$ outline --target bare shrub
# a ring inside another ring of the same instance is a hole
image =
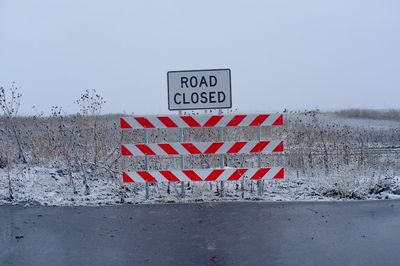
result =
[[[17,123],[17,117],[21,102],[20,102],[22,95],[18,91],[18,86],[17,88],[14,81],[9,89],[9,98],[7,95],[6,90],[2,87],[0,87],[0,108],[2,109],[5,119],[6,117],[6,122],[7,128],[14,138],[16,142],[18,150],[18,160],[23,163],[26,163],[27,161],[24,154],[21,140]]]
[[[13,187],[11,174],[12,162],[12,151],[13,151],[10,143],[7,143],[0,135],[0,153],[2,156],[0,157],[1,163],[0,161],[2,167],[0,168],[6,168],[7,175],[8,195],[8,200],[11,201],[14,199]]]

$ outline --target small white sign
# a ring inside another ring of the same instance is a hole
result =
[[[213,69],[209,70],[172,71],[167,73],[168,85],[168,110],[184,110],[207,109],[217,109],[232,108],[231,90],[231,74],[230,69]]]

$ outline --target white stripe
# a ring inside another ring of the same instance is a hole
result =
[[[191,180],[181,171],[170,171],[173,172],[174,175],[178,177],[178,179],[184,182],[190,182]]]
[[[282,142],[280,141],[279,141],[273,140],[275,141],[270,141],[270,143],[266,146],[262,152],[263,154],[267,154],[272,153],[275,148]]]
[[[241,154],[246,153],[250,153],[250,152],[254,147],[255,146],[260,142],[256,141],[248,141],[245,146],[243,146],[239,153]]]
[[[183,128],[187,128],[188,126],[184,120],[182,120],[180,116],[168,116],[178,127]]]
[[[210,146],[213,142],[200,142],[198,143],[191,143],[195,146],[196,146],[197,149],[201,151],[202,154],[204,154],[204,153]]]
[[[280,115],[281,114],[270,114],[269,117],[261,124],[266,126],[268,125],[271,125],[277,120]]]
[[[216,125],[216,127],[226,127],[229,122],[236,116],[234,115],[224,115]]]
[[[194,119],[203,127],[206,123],[212,116],[193,116]]]
[[[137,148],[137,146],[133,144],[124,144],[124,145],[133,155],[134,156],[144,156],[145,154]]]
[[[150,116],[148,117],[147,117],[149,121],[153,124],[155,128],[165,128],[166,126],[159,120],[157,116]]]
[[[225,181],[238,169],[225,169],[225,171],[221,174],[217,180],[220,181]]]
[[[133,129],[140,128],[144,128],[133,118],[135,117],[125,117],[123,118]]]
[[[283,168],[281,167],[272,167],[269,172],[265,175],[263,179],[271,179]]]
[[[156,155],[169,155],[157,144],[148,144],[149,148],[153,150]]]
[[[217,150],[216,154],[226,154],[229,149],[234,145],[232,144],[236,142],[224,142],[224,144]]]
[[[133,171],[131,172],[127,172],[126,174],[131,178],[135,181],[133,182],[144,182],[144,180],[139,176],[137,172]]]
[[[238,126],[249,126],[255,119],[258,115],[250,114],[252,115],[247,115],[241,122]]]
[[[187,155],[191,154],[180,144],[182,143],[171,143],[171,147],[172,145],[176,151],[181,155]]]
[[[158,182],[168,182],[168,180],[158,171],[152,171],[151,174],[157,181]]]
[[[194,172],[196,172],[201,178],[202,179],[204,180],[205,179],[210,175],[213,170],[214,170],[216,169],[208,168],[210,169],[206,169],[194,170]]]
[[[240,179],[240,180],[242,179],[246,180],[250,180],[253,175],[255,174],[257,170],[260,170],[257,168],[251,168],[249,169],[244,173]]]

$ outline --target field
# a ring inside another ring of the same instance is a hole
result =
[[[209,182],[177,184],[162,183],[149,185],[149,200],[145,199],[145,184],[123,184],[121,180],[122,164],[127,169],[144,169],[144,158],[123,160],[120,155],[120,143],[143,142],[144,130],[123,131],[119,129],[119,115],[100,115],[102,98],[87,94],[81,98],[81,112],[75,115],[64,116],[61,108],[53,108],[51,116],[40,115],[25,117],[5,113],[0,119],[0,202],[6,204],[79,205],[95,205],[124,203],[235,200],[290,200],[376,199],[395,198],[400,194],[400,111],[346,110],[335,112],[308,111],[300,112],[285,112],[285,124],[281,127],[262,127],[262,138],[270,140],[285,140],[285,153],[281,155],[263,155],[261,159],[264,166],[286,166],[286,176],[284,180],[262,181],[263,195],[257,194],[257,184],[251,181],[229,182]],[[218,131],[214,129],[185,129],[184,134],[185,141],[218,141]],[[185,159],[185,168],[218,168],[219,156],[190,156]],[[247,140],[256,139],[256,128],[239,128],[235,129],[224,129],[224,140]],[[244,155],[227,155],[224,159],[226,167],[256,167],[256,156]],[[160,156],[149,159],[149,169],[173,169],[179,167],[179,158]],[[178,130],[149,130],[149,142],[174,142],[178,140]]]

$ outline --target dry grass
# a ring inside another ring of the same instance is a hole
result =
[[[69,184],[76,194],[76,179],[83,180],[86,194],[90,194],[90,180],[97,178],[111,178],[119,181],[122,164],[120,153],[120,143],[143,142],[143,130],[134,130],[123,133],[119,128],[119,115],[100,115],[101,108],[95,100],[95,107],[92,102],[84,102],[84,112],[74,115],[64,116],[59,108],[54,108],[52,116],[29,116],[25,117],[15,116],[0,116],[0,168],[12,167],[24,158],[26,164],[56,167],[60,173],[69,178]],[[400,127],[392,130],[352,127],[338,124],[327,120],[327,116],[318,112],[285,113],[286,121],[283,127],[266,127],[261,130],[265,139],[283,139],[287,142],[285,155],[275,156],[263,156],[262,160],[265,165],[275,166],[282,165],[298,177],[327,176],[329,180],[324,179],[318,180],[326,193],[334,193],[347,196],[361,181],[356,179],[357,173],[372,171],[381,175],[391,171],[398,171],[399,167]],[[353,109],[335,112],[335,115],[356,118],[400,120],[400,110],[382,111]],[[185,133],[185,141],[208,141],[217,140],[218,132],[214,129],[187,129]],[[218,156],[190,156],[185,159],[188,168],[219,167]],[[224,129],[225,140],[245,140],[256,139],[256,128],[239,128],[237,129]],[[150,142],[170,142],[178,140],[178,131],[172,130],[149,130]],[[150,168],[178,168],[178,158],[165,157],[155,157],[149,160]],[[252,166],[255,156],[243,155],[225,156],[227,166]],[[143,158],[127,159],[126,168],[139,169],[143,167]],[[351,172],[351,182],[344,185],[343,178]],[[121,183],[121,195],[127,191]],[[376,181],[371,187],[380,186]]]
[[[400,110],[390,109],[392,110],[382,110],[362,109],[348,109],[344,110],[336,111],[335,114],[342,117],[353,118],[369,119],[380,120],[387,120],[400,121]]]

